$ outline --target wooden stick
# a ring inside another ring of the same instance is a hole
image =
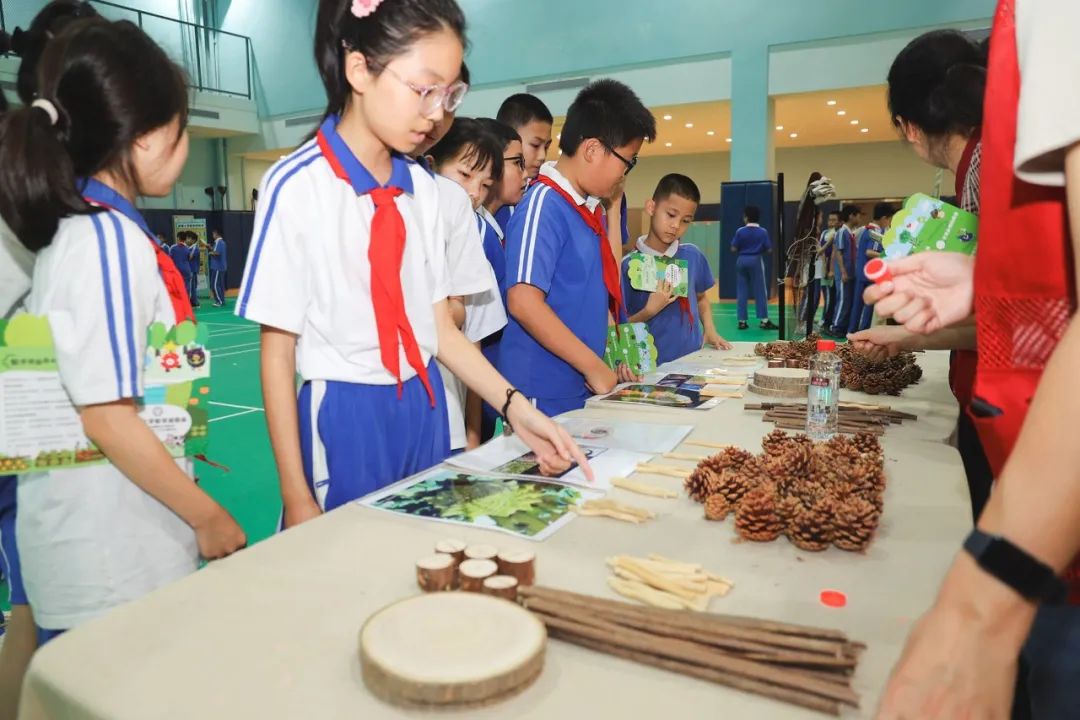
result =
[[[682,453],[669,452],[667,453],[663,453],[662,458],[674,460],[699,462],[706,459],[709,456],[694,455]]]
[[[688,478],[692,471],[687,469],[647,463],[641,463],[636,466],[636,471],[642,473],[648,473],[660,475],[665,475],[682,479]]]
[[[619,477],[613,477],[610,481],[612,486],[642,495],[667,499],[679,498],[679,494],[677,491],[650,484]]]
[[[747,679],[740,676],[642,652],[635,651],[576,635],[571,632],[553,631],[552,637],[596,651],[631,661],[722,685],[835,716],[839,716],[840,708],[839,703],[801,692],[790,690],[763,682]]]
[[[744,394],[740,392],[736,392],[719,390],[710,390],[707,386],[699,392],[700,397],[713,398],[723,398],[740,399],[744,397]]]
[[[647,604],[651,606],[679,610],[684,609],[686,606],[683,600],[669,593],[650,587],[639,581],[635,582],[621,578],[608,578],[608,585],[616,592],[621,595]]]
[[[724,444],[699,440],[688,440],[683,444],[716,449],[725,449],[737,447],[737,446],[730,444]]]
[[[734,386],[741,386],[746,384],[747,376],[741,376],[741,378],[733,378],[710,376],[707,385]]]
[[[642,524],[647,519],[636,516],[618,512],[610,509],[602,508],[586,508],[579,506],[575,506],[571,510],[581,516],[590,517],[606,517],[636,524]]]

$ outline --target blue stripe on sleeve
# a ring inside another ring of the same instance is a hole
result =
[[[107,254],[107,249],[103,226],[100,221],[98,214],[90,214],[97,238],[104,293],[104,301],[112,355],[117,386],[118,397],[124,397],[120,352],[118,339],[116,335],[116,324],[112,302],[112,294],[109,264]]]
[[[133,311],[130,276],[126,254],[126,240],[119,219],[115,213],[109,211],[108,215],[112,222],[116,234],[121,277],[121,286],[124,311],[124,324],[127,342],[127,349],[130,377],[130,396],[134,397],[138,394],[136,380],[138,376],[138,368],[133,319]]]

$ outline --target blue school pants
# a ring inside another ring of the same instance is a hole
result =
[[[225,279],[226,271],[222,270],[211,270],[210,277],[212,299],[216,304],[223,305],[225,302]]]
[[[854,282],[851,314],[847,328],[847,333],[853,333],[870,328],[873,316],[873,306],[865,303],[863,299],[863,294],[869,283],[865,280],[860,279]]]
[[[0,476],[0,565],[9,587],[9,601],[11,605],[27,605],[28,601],[22,579],[21,569],[16,541],[16,510],[17,476]]]
[[[837,276],[835,280],[836,290],[836,297],[833,316],[828,324],[835,332],[840,333],[846,332],[850,320],[855,287],[855,281],[851,279],[843,283]]]
[[[768,319],[766,270],[764,260],[761,255],[740,255],[737,259],[737,296],[738,320],[746,323],[748,316],[748,302],[751,292],[755,301],[756,315],[759,320],[763,321]]]

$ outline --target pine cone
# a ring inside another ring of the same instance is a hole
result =
[[[712,521],[721,521],[725,520],[732,510],[722,495],[717,493],[710,496],[706,499],[704,509],[706,519]]]
[[[778,495],[782,498],[789,496],[797,487],[811,478],[812,454],[811,446],[792,438],[778,454],[769,457],[764,461],[768,479],[776,485]]]
[[[765,343],[759,343],[755,345],[754,351],[755,355],[760,356],[765,356],[767,351]]]
[[[736,509],[747,493],[757,487],[767,478],[767,474],[762,463],[756,459],[737,470],[729,469],[724,471],[717,491],[723,496],[731,508]]]
[[[696,502],[702,503],[717,491],[720,485],[723,470],[718,471],[706,461],[701,462],[684,483],[688,496]]]
[[[809,505],[804,503],[797,507],[791,507],[792,513],[788,518],[787,535],[792,543],[802,550],[816,552],[825,550],[831,543],[834,537],[833,515],[836,507],[833,499],[826,495]]]
[[[771,432],[762,439],[762,448],[765,453],[769,455],[780,454],[789,443],[789,436],[784,430],[776,429]]]
[[[885,390],[885,383],[883,374],[872,374],[863,377],[862,388],[863,392],[870,395],[881,395]]]
[[[738,534],[745,539],[757,542],[769,542],[774,540],[785,530],[776,501],[776,491],[773,485],[764,483],[749,491],[737,509],[735,523]]]
[[[883,454],[883,449],[877,436],[867,433],[860,433],[853,437],[852,442],[854,446],[864,457],[868,456],[875,458]]]
[[[869,502],[858,498],[854,498],[845,502],[836,509],[835,520],[836,526],[834,538],[834,544],[841,549],[854,552],[861,552],[869,546],[877,529],[880,519],[881,512]]]

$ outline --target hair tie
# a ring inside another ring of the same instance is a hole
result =
[[[50,122],[50,126],[56,126],[59,121],[59,113],[54,103],[47,99],[41,98],[37,98],[31,103],[31,107],[41,109],[49,118]]]
[[[350,10],[352,15],[359,19],[369,16],[376,10],[383,0],[352,0]]]

